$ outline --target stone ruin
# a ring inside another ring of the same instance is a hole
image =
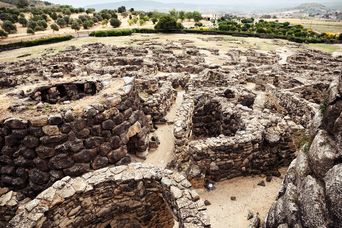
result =
[[[0,224],[6,224],[10,227],[56,226],[60,223],[66,226],[112,227],[134,225],[138,227],[156,227],[158,223],[166,227],[173,227],[176,219],[179,227],[210,227],[203,203],[190,186],[203,187],[207,181],[218,181],[244,175],[280,175],[278,168],[289,165],[300,148],[302,139],[311,128],[311,121],[328,100],[327,91],[330,83],[341,73],[342,58],[335,58],[317,51],[305,50],[296,53],[284,60],[275,52],[262,52],[255,50],[233,50],[226,52],[216,49],[196,47],[190,40],[181,40],[162,43],[151,41],[137,41],[136,46],[122,47],[110,46],[96,43],[85,45],[80,48],[70,47],[55,55],[47,55],[37,59],[21,60],[14,63],[0,63],[0,87],[4,91],[1,95],[0,153],[0,199]],[[167,168],[179,171],[161,170],[145,165],[127,165],[135,157],[145,157],[148,148],[156,147],[155,136],[151,137],[159,123],[173,124],[175,150]],[[166,114],[174,103],[179,90],[185,91],[175,122],[165,119]],[[271,228],[284,223],[292,224],[283,217],[274,217]],[[219,58],[220,65],[211,63],[213,58]],[[282,202],[283,195],[280,193],[278,202]],[[267,219],[272,219],[272,210]]]
[[[298,153],[297,158],[293,160],[289,168],[281,189],[276,200],[273,204],[266,219],[265,227],[339,227],[342,220],[341,206],[342,200],[342,196],[341,192],[342,186],[341,145],[340,116],[342,112],[341,105],[342,84],[340,75],[330,86],[330,91],[326,110],[317,112],[315,119],[311,127],[311,140],[301,148]]]
[[[127,166],[120,166],[96,170],[75,178],[66,177],[58,181],[41,193],[33,200],[20,206],[16,215],[10,222],[8,227],[131,227],[174,227],[175,219],[180,227],[209,227],[210,223],[206,215],[202,212],[205,208],[197,193],[190,189],[191,185],[184,176],[169,170],[162,170],[149,166],[133,163]]]

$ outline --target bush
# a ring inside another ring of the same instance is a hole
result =
[[[59,27],[64,28],[66,25],[66,23],[64,19],[62,18],[58,18],[56,22],[57,23]]]
[[[204,24],[200,22],[196,22],[195,25],[195,27],[202,27],[203,25]]]
[[[155,25],[155,29],[159,30],[170,31],[180,30],[184,28],[180,22],[179,24],[175,18],[168,15],[165,16],[162,16],[159,20],[157,24]]]
[[[342,41],[342,33],[340,33],[338,39],[338,40]]]
[[[17,31],[17,27],[16,29],[15,23],[14,25],[11,21],[7,20],[5,21],[4,21],[2,25],[2,29],[8,33],[16,33]]]
[[[0,38],[4,38],[8,37],[8,33],[1,29],[0,30]]]
[[[92,20],[86,20],[83,24],[83,28],[86,29],[87,29],[91,28],[94,24]]]
[[[122,6],[118,8],[118,13],[121,13],[126,12],[126,7],[124,6]]]
[[[34,30],[35,32],[39,31],[43,31],[46,30],[42,27],[38,25],[37,25]]]
[[[26,27],[28,23],[27,19],[24,17],[20,17],[19,16],[18,21],[23,27]]]
[[[51,24],[50,26],[53,31],[59,31],[59,28],[57,24]]]
[[[115,18],[111,18],[110,22],[111,26],[115,28],[120,27],[121,23],[121,21],[119,19]]]
[[[29,27],[27,29],[27,33],[29,34],[33,34],[31,35],[35,34],[35,33],[34,29],[33,29]]]
[[[134,31],[135,30],[125,29],[119,29],[115,30],[107,30],[95,31],[90,33],[90,36],[100,37],[115,36],[127,36],[131,35]]]
[[[71,28],[76,31],[79,31],[81,27],[79,22],[75,20],[72,22]]]
[[[37,25],[43,28],[44,31],[48,26],[45,20],[39,20],[37,23]]]

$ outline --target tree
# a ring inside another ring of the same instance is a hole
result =
[[[74,31],[75,29],[75,32],[79,31],[81,27],[79,22],[75,20],[74,20],[71,25],[71,27]]]
[[[90,14],[95,12],[96,10],[93,8],[88,8],[86,11],[87,14]]]
[[[37,23],[37,25],[43,28],[44,28],[44,31],[48,26],[45,20],[39,20]]]
[[[26,18],[24,17],[20,17],[19,16],[18,21],[23,27],[26,27],[28,22]]]
[[[66,25],[66,23],[64,19],[62,18],[58,18],[56,22],[58,25],[59,26],[62,28],[64,28]]]
[[[135,11],[134,8],[130,8],[129,11],[130,13],[131,11],[131,13]]]
[[[91,28],[94,24],[92,20],[86,20],[83,24],[83,28],[86,29],[87,29]]]
[[[199,22],[202,18],[201,14],[197,11],[195,11],[191,14],[194,14],[192,16],[195,22]]]
[[[59,31],[59,28],[57,24],[51,24],[50,26],[53,31],[53,32],[58,31]]]
[[[35,33],[34,29],[33,29],[29,27],[27,29],[27,33],[29,34],[33,34],[31,35],[35,34]]]
[[[26,0],[18,0],[16,4],[18,8],[24,8],[28,6],[29,6],[29,2]]]
[[[35,27],[35,31],[34,29],[35,32],[40,31],[44,31],[45,30],[42,26],[38,25]]]
[[[110,23],[112,27],[116,28],[120,26],[121,25],[121,21],[119,19],[115,18],[111,18]]]
[[[126,7],[124,6],[122,6],[118,8],[118,13],[121,13],[126,12]]]
[[[11,21],[7,20],[5,21],[4,21],[2,25],[2,29],[8,33],[16,33],[17,31],[17,27],[16,29],[15,23],[14,25]]]
[[[8,33],[1,29],[0,30],[0,38],[4,38],[8,37]]]
[[[162,16],[159,20],[157,24],[155,25],[155,29],[160,30],[170,31],[183,29],[183,27],[181,23],[177,23],[177,20],[173,17],[169,16],[171,15],[165,15],[167,16]]]
[[[158,19],[154,17],[153,19],[152,17],[152,23],[155,25],[158,21]]]
[[[108,23],[108,20],[106,19],[104,20],[103,20],[101,24],[102,24],[103,27],[106,27]]]
[[[181,19],[181,21],[184,21],[185,17],[185,12],[183,11],[179,11],[179,19]]]
[[[341,40],[342,42],[342,33],[340,33],[338,39],[339,40]]]

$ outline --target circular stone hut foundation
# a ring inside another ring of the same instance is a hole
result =
[[[52,186],[41,193],[33,200],[19,207],[17,214],[9,223],[8,227],[107,227],[167,227],[172,228],[177,220],[179,227],[210,227],[209,219],[206,215],[204,205],[195,191],[190,189],[191,185],[184,176],[169,170],[164,170],[136,163],[128,165],[99,169],[75,178],[66,177],[59,181],[55,182]]]
[[[150,130],[150,120],[143,112],[138,94],[135,89],[134,78],[127,77],[118,79],[104,76],[96,80],[90,77],[81,81],[68,81],[58,80],[54,83],[25,86],[10,94],[1,95],[2,102],[0,128],[0,161],[1,165],[0,176],[0,185],[22,193],[27,196],[32,197],[49,187],[56,181],[66,176],[75,177],[87,172],[111,165],[122,165],[130,162],[129,153],[136,153],[145,151],[148,146],[148,134]]]

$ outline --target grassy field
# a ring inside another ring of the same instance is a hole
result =
[[[314,20],[309,19],[305,19],[285,18],[281,18],[279,19],[269,19],[269,21],[272,21],[277,20],[280,22],[289,22],[292,24],[300,24],[307,28],[309,28],[313,30],[321,33],[323,32],[342,33],[342,21],[332,21],[324,20],[312,19]]]

